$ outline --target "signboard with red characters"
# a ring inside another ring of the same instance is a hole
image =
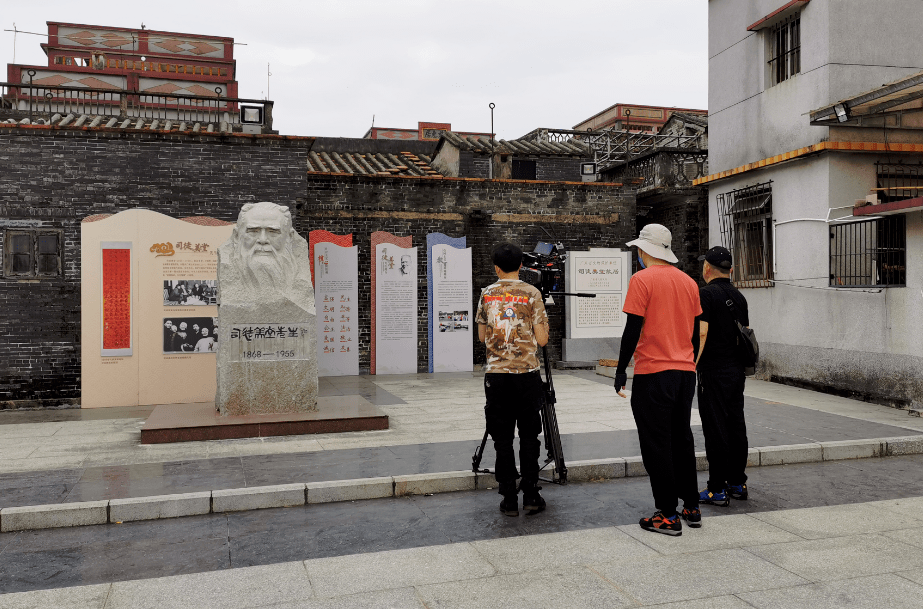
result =
[[[131,242],[103,242],[101,247],[102,263],[102,356],[125,356],[132,355],[131,265]]]

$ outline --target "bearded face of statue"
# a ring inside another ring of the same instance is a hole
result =
[[[290,217],[286,214],[287,208],[269,203],[257,203],[242,211],[238,223],[237,235],[238,243],[237,254],[246,268],[248,277],[256,289],[265,292],[286,292],[290,286],[295,273],[294,256],[292,249],[292,229]]]

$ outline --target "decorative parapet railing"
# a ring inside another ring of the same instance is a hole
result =
[[[119,89],[109,89],[40,85],[0,82],[0,118],[27,119],[31,123],[40,119],[49,120],[54,114],[82,116],[115,117],[122,119],[168,120],[219,124],[223,122],[232,127],[243,124],[241,117],[241,106],[256,110],[254,116],[258,115],[261,122],[254,123],[261,127],[260,131],[266,133],[272,130],[273,101],[223,97],[224,88],[216,85],[214,95],[186,95],[142,92]]]
[[[708,174],[708,150],[677,148],[659,148],[640,157],[617,163],[605,171],[606,177],[615,180],[631,178],[644,178],[639,193],[654,189],[686,189],[693,188],[693,181]]]
[[[641,156],[655,150],[666,148],[675,149],[697,149],[703,147],[704,135],[664,135],[608,129],[597,131],[583,131],[560,129],[538,128],[518,139],[529,142],[562,142],[577,141],[589,146],[594,152],[599,171],[605,170],[617,163]]]

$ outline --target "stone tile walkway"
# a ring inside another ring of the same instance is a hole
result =
[[[658,606],[663,609],[754,608],[764,609],[841,608],[918,608],[923,594],[923,496],[827,507],[816,507],[707,517],[701,529],[686,529],[678,539],[654,534],[629,524],[386,550],[162,577],[111,582],[0,595],[0,608],[45,606],[103,608],[235,607],[369,608],[594,607]]]

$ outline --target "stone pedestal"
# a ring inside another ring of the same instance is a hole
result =
[[[316,316],[288,300],[277,300],[259,305],[222,304],[219,308],[219,326],[221,330],[217,362],[217,385],[216,404],[222,415],[237,415],[310,412],[316,409],[318,391],[316,349]]]

